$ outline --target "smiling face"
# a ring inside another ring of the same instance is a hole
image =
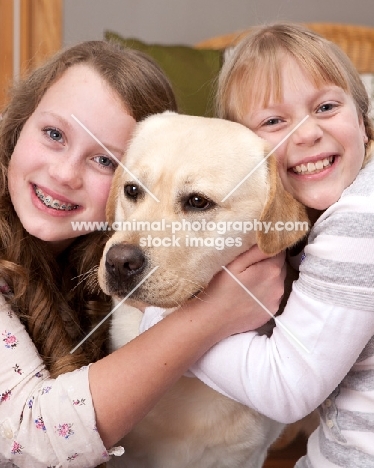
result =
[[[317,87],[308,77],[293,58],[286,57],[281,74],[281,85],[282,93],[279,100],[272,97],[263,107],[254,105],[244,114],[243,123],[257,134],[275,146],[282,141],[305,116],[309,116],[294,133],[282,143],[276,151],[280,176],[284,186],[293,196],[308,207],[318,210],[324,210],[339,199],[343,190],[353,182],[362,166],[365,154],[364,144],[367,140],[363,123],[358,114],[353,98],[340,87],[324,83]]]
[[[105,221],[105,207],[114,170],[117,165],[115,158],[120,159],[135,126],[135,121],[100,75],[87,65],[75,65],[66,71],[47,91],[34,112],[26,122],[21,132],[10,161],[8,175],[9,190],[14,207],[25,229],[32,235],[50,243],[56,251],[63,250],[74,238],[86,232],[72,229],[71,222],[82,221]],[[73,115],[110,151],[108,153],[72,116]]]

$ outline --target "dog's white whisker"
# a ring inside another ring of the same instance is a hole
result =
[[[96,273],[98,269],[98,266],[94,266],[89,270],[83,273],[72,278],[72,280],[76,279],[80,278],[79,279],[78,283],[74,286],[73,290],[75,289],[81,284],[85,281],[87,281],[87,283],[91,283],[96,280],[97,283],[97,280],[98,282]]]
[[[96,290],[100,289],[99,282],[97,274],[93,274],[96,272],[92,272],[94,273],[88,277],[86,281],[87,281],[87,286],[91,292],[98,291]]]
[[[101,141],[73,114],[71,114],[71,117],[90,135],[106,152],[108,154],[118,163],[118,165],[122,167],[124,171],[128,173],[153,199],[157,202],[159,202],[158,198],[131,172],[127,168]]]
[[[110,316],[133,294],[151,275],[160,267],[156,266],[129,292],[129,293],[98,323],[85,337],[85,338],[80,341],[70,352],[70,354],[72,354],[92,335]]]
[[[268,313],[271,318],[273,318],[277,325],[285,331],[289,337],[293,339],[302,349],[308,353],[310,353],[310,352],[293,333],[268,310],[264,304],[256,298],[256,296],[251,293],[225,266],[222,266],[223,269],[242,287],[255,301],[258,304]]]
[[[98,269],[98,266],[97,265],[93,267],[87,271],[74,277],[72,277],[73,280],[79,278],[88,276],[92,274],[92,272]]]

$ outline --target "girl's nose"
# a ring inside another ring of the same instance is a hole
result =
[[[51,177],[58,182],[61,186],[68,186],[71,190],[76,190],[82,187],[83,181],[82,169],[76,161],[74,161],[74,158],[66,157],[66,154],[64,157],[60,158],[53,163],[50,164],[49,172]]]
[[[318,142],[323,136],[323,132],[319,124],[310,115],[292,135],[293,143],[300,145],[304,145],[311,146]]]

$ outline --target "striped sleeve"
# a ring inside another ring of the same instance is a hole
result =
[[[362,172],[351,187],[346,190],[340,200],[323,214],[314,227],[311,233],[308,245],[305,250],[305,258],[300,268],[301,273],[298,284],[303,293],[311,297],[333,305],[368,311],[374,311],[374,178],[374,160]]]

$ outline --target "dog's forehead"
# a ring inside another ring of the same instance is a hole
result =
[[[168,169],[175,175],[175,171],[187,171],[193,168],[197,168],[201,171],[228,170],[233,167],[233,164],[242,166],[244,171],[249,170],[264,158],[265,146],[264,141],[242,125],[220,119],[182,115],[169,112],[147,118],[140,124],[127,152],[126,163],[135,168],[148,171],[153,167]]]

